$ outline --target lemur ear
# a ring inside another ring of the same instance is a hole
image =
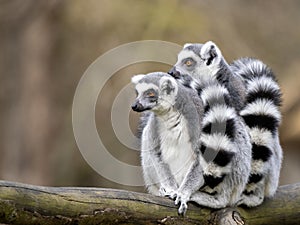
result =
[[[134,84],[137,84],[141,79],[145,77],[145,75],[143,74],[138,74],[140,75],[136,75],[131,78],[131,82]]]
[[[191,43],[186,43],[185,45],[184,43],[183,49],[184,49],[192,45]]]
[[[160,89],[162,92],[167,94],[168,96],[171,92],[175,92],[177,89],[177,84],[175,80],[173,79],[175,78],[162,77],[159,84]]]
[[[214,42],[210,41],[207,41],[202,47],[200,51],[200,56],[205,62],[207,66],[211,65],[213,61],[214,60],[221,57],[221,52],[220,50]]]

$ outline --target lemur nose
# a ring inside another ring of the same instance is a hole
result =
[[[138,102],[134,102],[136,103],[133,103],[131,107],[132,109],[132,110],[136,111],[140,111],[141,107],[141,104]]]
[[[133,103],[135,104],[132,104],[131,109],[132,107],[132,110],[136,111],[138,107],[137,103]]]
[[[175,78],[179,78],[180,76],[179,70],[178,72],[175,67],[172,67],[170,71],[167,73]]]

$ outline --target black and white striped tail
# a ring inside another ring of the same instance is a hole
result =
[[[218,83],[207,85],[201,92],[201,96],[204,106],[204,116],[202,126],[201,146],[200,150],[207,166],[207,172],[204,168],[204,175],[205,183],[204,190],[208,188],[213,189],[223,181],[227,174],[231,172],[231,161],[235,154],[235,149],[234,144],[236,132],[236,112],[233,106],[232,107],[230,96],[228,91],[225,87]]]
[[[273,151],[273,144],[274,138],[278,133],[278,128],[281,121],[281,114],[279,108],[281,104],[281,95],[280,88],[271,69],[259,60],[248,58],[244,58],[234,62],[232,65],[233,71],[244,78],[247,90],[245,107],[241,110],[240,114],[244,119],[246,124],[249,128],[249,131],[252,143],[252,172],[248,182],[249,184],[253,183],[257,183],[262,180],[266,169],[264,163],[268,161],[274,152]]]
[[[200,150],[202,154],[204,173],[205,184],[201,189],[205,191],[211,191],[223,181],[226,176],[231,170],[230,168],[232,159],[235,153],[234,142],[236,131],[236,112],[234,108],[228,91],[225,86],[222,85],[215,81],[206,83],[203,87],[189,75],[181,75],[179,81],[185,86],[196,90],[203,102],[204,110],[204,115],[202,125],[201,145]]]

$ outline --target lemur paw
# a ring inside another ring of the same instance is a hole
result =
[[[166,196],[172,199],[175,199],[177,195],[177,192],[171,188],[161,187],[160,187],[159,191],[160,195],[164,197]]]
[[[187,203],[181,203],[179,209],[178,210],[178,214],[182,216],[185,216],[187,209],[188,208]]]
[[[179,194],[178,192],[176,197],[175,204],[176,205],[178,205],[180,203],[179,209],[178,210],[178,214],[184,216],[186,213],[188,207],[187,204],[188,200],[189,202],[190,196],[188,194],[184,194],[179,192]]]

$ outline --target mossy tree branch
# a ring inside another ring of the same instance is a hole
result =
[[[0,181],[0,223],[13,224],[256,224],[297,224],[300,220],[300,183],[280,187],[275,197],[271,200],[267,200],[260,206],[252,209],[238,208],[228,208],[220,210],[213,210],[190,204],[186,217],[182,218],[177,215],[177,208],[172,201],[166,198],[152,196],[148,194],[138,193],[121,190],[94,188],[60,187],[46,187],[29,185],[4,181]]]

